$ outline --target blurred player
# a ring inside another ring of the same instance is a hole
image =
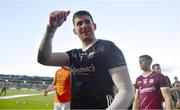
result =
[[[5,96],[6,95],[7,83],[4,79],[4,84],[1,91],[0,95],[4,94],[3,95]]]
[[[176,103],[176,108],[179,109],[180,109],[180,80],[179,82],[178,77],[175,76],[174,79],[175,80],[173,84],[174,89],[177,93],[176,100],[175,99]]]
[[[46,96],[48,93],[49,92],[53,90],[54,88],[56,91],[55,97],[54,110],[65,110],[70,109],[70,95],[71,97],[70,90],[70,68],[68,67],[62,67],[62,68],[56,71],[54,79],[52,83],[44,92],[44,96]]]
[[[177,104],[178,106],[180,102],[178,94],[176,89],[174,89],[174,87],[172,85],[170,80],[168,76],[164,75],[166,82],[169,88],[171,97],[174,105],[176,107]],[[160,64],[156,64],[158,63],[154,64],[153,65],[152,67],[153,71],[161,73],[161,69]],[[163,103],[163,107],[165,107],[165,103]]]

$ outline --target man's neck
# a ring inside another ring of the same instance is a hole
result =
[[[83,42],[83,46],[82,49],[85,50],[86,50],[94,44],[97,40],[95,38],[86,42]]]
[[[83,46],[84,47],[85,47],[91,44],[96,41],[96,40],[95,36],[94,38],[90,39],[87,40],[87,39],[82,42]]]
[[[144,70],[143,72],[143,76],[146,77],[148,77],[151,73],[152,75],[152,70],[148,69],[150,70]]]

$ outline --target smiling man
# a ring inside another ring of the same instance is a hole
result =
[[[88,11],[83,10],[76,12],[73,16],[73,22],[74,26],[73,30],[74,34],[78,36],[82,43],[82,48],[78,49],[73,49],[66,52],[62,52],[54,53],[52,51],[52,41],[54,34],[58,27],[59,27],[66,21],[67,17],[70,13],[70,11],[55,11],[50,14],[49,23],[47,27],[46,32],[39,48],[38,57],[38,62],[45,65],[58,66],[69,66],[71,69],[71,108],[74,109],[122,109],[120,108],[127,109],[132,103],[134,94],[133,93],[133,89],[126,62],[124,56],[122,52],[113,42],[106,40],[96,39],[95,35],[96,25],[92,17]],[[118,89],[118,92],[115,96],[114,87]]]

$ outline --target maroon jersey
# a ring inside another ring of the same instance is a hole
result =
[[[167,82],[166,84],[165,77],[160,73],[154,72],[147,77],[143,77],[142,75],[140,76],[136,79],[136,83],[135,85],[136,89],[138,89],[139,96],[140,102],[140,108],[138,109],[162,109],[162,105],[163,99],[160,88],[163,87],[167,87]]]

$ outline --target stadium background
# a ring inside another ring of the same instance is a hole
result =
[[[6,95],[2,94],[0,97],[0,109],[51,109],[53,108],[54,98],[54,92],[51,93],[47,96],[46,97],[42,95],[44,90],[45,89],[46,89],[48,85],[52,82],[53,78],[54,77],[44,77],[32,76],[28,76],[22,75],[24,76],[18,75],[8,75],[0,74],[0,89],[1,91],[4,85],[4,81],[6,81]]]

